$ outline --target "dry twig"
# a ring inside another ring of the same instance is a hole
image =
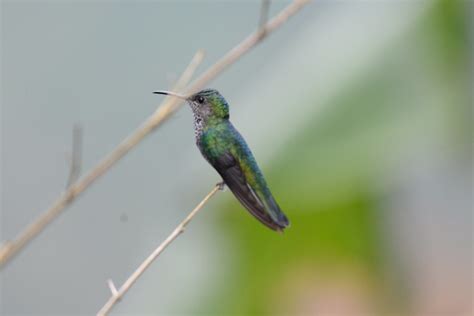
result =
[[[221,183],[215,186],[206,196],[188,215],[174,230],[138,267],[118,290],[117,289],[112,281],[108,279],[108,284],[112,294],[110,298],[97,314],[97,316],[106,316],[112,308],[123,296],[146,270],[157,257],[184,231],[187,225],[192,219],[207,202],[219,189],[223,188],[223,184]]]
[[[260,19],[258,22],[258,26],[259,30],[263,33],[265,33],[265,24],[267,24],[268,17],[268,13],[270,10],[270,0],[262,0],[262,6],[260,9]]]
[[[55,218],[70,204],[74,201],[77,196],[84,191],[101,176],[106,172],[135,146],[146,136],[156,128],[165,122],[179,107],[182,103],[182,100],[175,98],[167,98],[162,104],[140,127],[124,140],[110,153],[83,177],[71,186],[43,213],[31,224],[24,229],[15,240],[5,243],[0,249],[0,267],[2,267],[30,241],[34,238]],[[190,93],[201,89],[229,66],[237,61],[239,58],[264,39],[259,29],[232,49],[198,78],[186,91]],[[310,0],[295,0],[267,23],[264,27],[266,36],[288,20],[293,15],[299,11]],[[183,88],[187,84],[182,84]]]
[[[82,128],[80,125],[76,124],[73,129],[72,145],[72,149],[70,167],[70,171],[66,188],[69,188],[79,177],[81,171],[82,159]]]

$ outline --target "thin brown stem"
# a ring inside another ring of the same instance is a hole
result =
[[[97,316],[104,316],[108,314],[113,307],[133,285],[137,280],[146,270],[157,257],[183,232],[188,224],[193,218],[203,207],[207,202],[222,186],[222,184],[217,184],[204,198],[172,232],[139,266],[130,276],[118,290],[116,288],[111,280],[107,281],[112,294],[109,299],[97,314]]]
[[[81,171],[82,159],[82,143],[83,131],[80,125],[76,124],[73,129],[72,138],[72,149],[70,167],[70,171],[66,188],[69,188],[79,177]]]
[[[252,48],[262,41],[266,38],[261,36],[259,29],[250,35],[228,52],[205,72],[193,82],[187,91],[188,94],[198,91],[204,87],[209,82],[213,80],[216,76],[221,74],[228,67],[233,64]],[[270,34],[287,21],[292,16],[301,10],[304,5],[308,4],[311,0],[295,0],[269,21],[265,26],[266,34]]]
[[[266,34],[266,28],[265,26],[267,22],[268,18],[269,11],[270,5],[270,0],[261,0],[261,7],[260,12],[259,25],[258,25],[260,33],[260,37],[264,37]]]

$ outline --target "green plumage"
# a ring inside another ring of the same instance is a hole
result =
[[[242,137],[228,120],[223,120],[214,124],[207,124],[204,128],[199,140],[198,145],[200,150],[203,155],[211,164],[216,162],[217,159],[228,153],[232,155],[237,161],[247,182],[259,193],[263,194],[264,193],[269,194],[265,180],[250,150]]]

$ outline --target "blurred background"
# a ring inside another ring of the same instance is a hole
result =
[[[325,1],[314,1],[208,86],[220,90],[231,105],[231,119],[249,143],[279,204],[291,220],[292,226],[281,235],[270,231],[249,215],[228,190],[212,199],[183,234],[142,277],[111,313],[124,315],[472,315],[472,85],[472,2],[451,0],[415,1]],[[52,203],[65,187],[68,176],[73,124],[83,126],[83,170],[88,171],[151,113],[163,99],[150,92],[170,87],[199,47],[207,51],[200,73],[258,26],[260,1],[6,1],[1,2],[1,241],[11,239]],[[1,315],[94,315],[111,295],[105,281],[111,277],[119,286],[150,252],[164,239],[220,178],[195,148],[191,112],[184,106],[173,118],[147,138],[90,189],[1,271]],[[288,5],[287,1],[271,1],[270,16]]]

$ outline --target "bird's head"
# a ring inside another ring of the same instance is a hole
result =
[[[206,89],[198,92],[189,96],[187,96],[168,91],[159,91],[153,92],[157,94],[171,95],[185,100],[190,106],[192,110],[195,117],[203,120],[206,122],[210,120],[217,119],[229,119],[229,107],[227,102],[221,94],[217,90],[213,89]]]

